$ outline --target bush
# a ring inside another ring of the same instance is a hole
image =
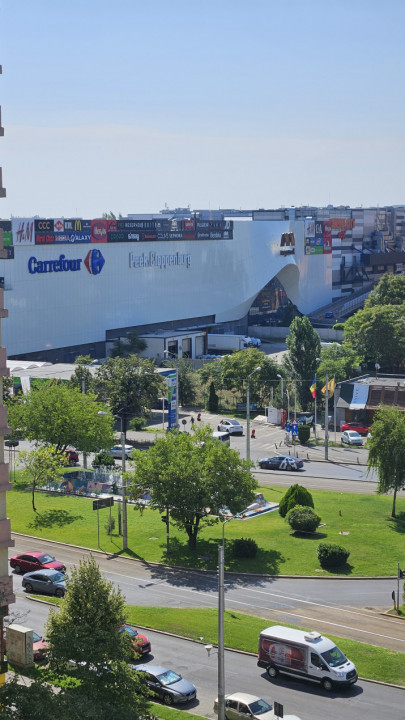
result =
[[[115,467],[115,461],[113,457],[105,451],[102,451],[95,455],[92,465],[94,468],[102,466],[107,467]]]
[[[143,430],[146,425],[146,419],[143,417],[134,417],[130,422],[129,424],[130,428],[136,431],[140,431]]]
[[[304,487],[297,484],[293,484],[288,489],[281,500],[279,506],[279,512],[282,517],[285,517],[290,510],[297,505],[310,507],[314,508],[314,505],[311,493]]]
[[[311,507],[297,505],[289,511],[286,518],[288,523],[294,531],[309,532],[315,532],[320,523],[321,519]]]
[[[310,426],[308,425],[299,425],[298,428],[298,437],[301,444],[304,444],[309,440],[310,436]]]
[[[257,554],[258,550],[258,546],[256,542],[252,539],[248,538],[240,538],[233,541],[232,546],[232,553],[235,558],[254,558]]]
[[[340,567],[346,563],[351,552],[341,546],[333,544],[320,543],[317,550],[318,559],[322,568],[327,569],[332,569]]]

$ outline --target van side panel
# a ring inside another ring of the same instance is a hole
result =
[[[308,673],[308,653],[306,647],[266,637],[261,636],[259,644],[259,661],[261,666],[266,666],[269,664],[273,664],[278,667],[295,671],[298,673]]]

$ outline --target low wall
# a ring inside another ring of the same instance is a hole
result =
[[[250,336],[258,337],[262,340],[269,339],[285,339],[290,332],[288,327],[274,326],[249,326],[248,332]],[[316,330],[319,334],[322,340],[326,342],[343,342],[343,331],[339,330],[335,330],[332,328],[316,328]]]

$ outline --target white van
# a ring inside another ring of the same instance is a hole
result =
[[[342,687],[356,683],[358,676],[355,666],[340,650],[332,641],[316,632],[308,632],[275,625],[262,631],[259,638],[259,646],[258,667],[264,667],[270,677],[274,678],[280,673],[321,683],[325,690],[330,691],[337,686]]]

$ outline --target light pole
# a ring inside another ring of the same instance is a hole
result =
[[[326,371],[325,378],[325,460],[328,461],[328,453],[329,431],[329,426],[328,407],[329,395],[328,378],[328,374]]]
[[[164,356],[169,356],[171,355],[175,357],[175,363],[176,377],[175,400],[176,404],[175,405],[175,424],[177,429],[179,429],[179,409],[178,411],[179,403],[179,389],[178,364],[179,356],[175,353],[171,352],[165,348],[163,351]]]
[[[315,390],[315,396],[314,401],[315,399],[314,408],[314,428],[315,442],[317,439],[317,375],[315,370],[314,380]],[[321,358],[316,358],[317,363],[321,362]]]
[[[126,457],[125,444],[125,434],[123,430],[123,420],[122,416],[114,416],[120,418],[120,430],[121,450],[122,472],[122,488],[123,492],[122,507],[122,526],[123,548],[124,551],[128,549],[127,517],[127,508],[126,487],[126,483],[124,478],[124,474],[126,469],[125,464]],[[104,411],[99,411],[97,415],[108,415],[108,413]]]
[[[261,366],[257,366],[253,372],[248,375],[247,382],[247,398],[246,421],[247,423],[246,428],[246,459],[250,461],[250,379],[256,372],[261,371]]]

